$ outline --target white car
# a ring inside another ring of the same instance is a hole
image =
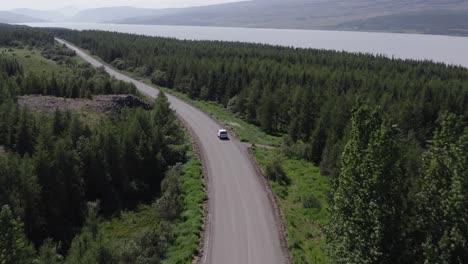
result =
[[[226,130],[222,129],[220,129],[217,134],[218,138],[222,140],[226,140],[229,139],[228,132]]]

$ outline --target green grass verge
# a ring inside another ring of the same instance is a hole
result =
[[[256,148],[254,152],[256,158],[262,167],[264,169],[271,160],[279,158],[282,162],[282,166],[290,181],[289,186],[282,186],[274,182],[270,182],[284,216],[287,233],[288,244],[294,263],[328,263],[324,250],[325,242],[323,228],[327,222],[328,217],[327,213],[329,204],[330,178],[320,175],[319,168],[304,160],[290,159],[282,155],[276,150],[269,150]]]
[[[163,263],[191,263],[194,256],[198,253],[200,236],[202,231],[204,220],[204,211],[203,207],[207,197],[204,187],[204,182],[202,178],[202,163],[192,152],[191,159],[185,166],[185,172],[181,180],[182,182],[182,189],[185,194],[184,200],[185,208],[182,214],[182,221],[176,225],[175,230],[176,241],[168,250],[167,258]]]
[[[24,48],[10,48],[0,47],[0,53],[5,55],[14,57],[23,67],[26,72],[30,72],[39,76],[43,74],[48,75],[53,72],[58,75],[67,75],[72,73],[70,66],[60,65],[53,61],[45,58],[41,55],[42,50],[35,48],[30,49]],[[85,61],[79,56],[75,56],[70,59],[77,65]]]
[[[280,146],[281,142],[281,137],[273,136],[266,133],[259,127],[249,123],[242,119],[236,116],[231,112],[222,106],[213,102],[209,102],[190,98],[186,95],[167,88],[160,88],[165,92],[172,94],[189,102],[204,112],[209,114],[227,127],[237,135],[241,141],[248,142],[254,144],[272,146]]]

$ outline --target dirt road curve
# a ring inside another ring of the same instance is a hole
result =
[[[220,141],[215,134],[221,126],[206,114],[196,108],[173,96],[168,95],[172,107],[191,129],[198,142],[203,158],[204,166],[208,177],[209,203],[208,230],[205,235],[205,249],[201,262],[215,264],[263,264],[288,263],[280,243],[280,235],[275,221],[273,205],[268,199],[267,192],[256,174],[255,168],[248,155],[246,146],[233,137],[230,141]],[[155,88],[133,79],[106,66],[107,72],[118,79],[134,83],[138,89],[147,95],[154,98],[158,92]],[[79,49],[66,43],[72,49],[79,55],[94,66],[103,66],[102,64]]]

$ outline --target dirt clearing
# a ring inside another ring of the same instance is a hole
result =
[[[77,111],[82,110],[90,111],[100,113],[114,113],[119,112],[123,107],[136,108],[142,108],[148,110],[152,109],[151,105],[135,96],[131,95],[98,95],[93,97],[93,99],[75,99],[58,97],[37,95],[18,96],[18,102],[21,106],[25,106],[32,110],[44,112],[53,112],[57,110],[63,111],[68,110],[73,110]]]

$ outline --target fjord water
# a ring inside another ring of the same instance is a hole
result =
[[[324,49],[333,50],[377,54],[401,59],[428,60],[455,65],[460,65],[468,68],[468,37],[461,37],[413,34],[379,33],[340,31],[303,30],[268,29],[240,28],[212,27],[183,26],[135,25],[109,24],[86,23],[27,23],[26,25],[37,27],[58,27],[81,30],[90,29],[155,36],[168,37],[180,39],[233,41],[259,43],[304,48]]]

